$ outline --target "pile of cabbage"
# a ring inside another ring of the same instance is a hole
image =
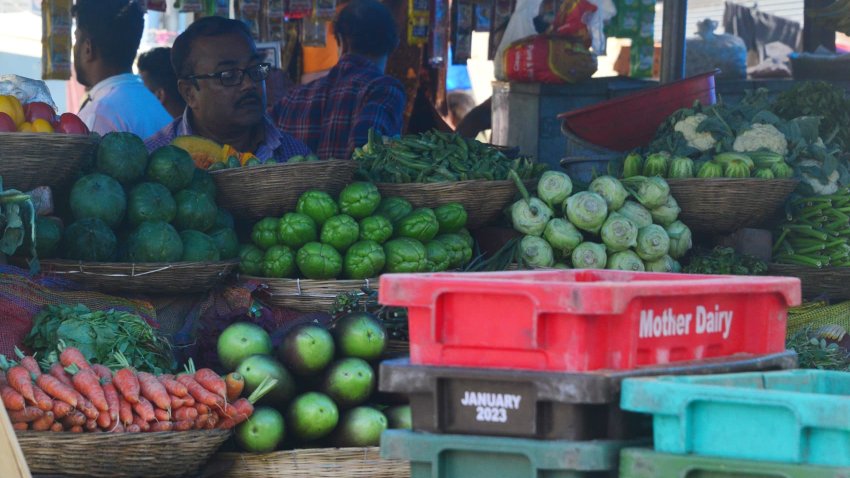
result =
[[[537,268],[615,269],[633,271],[678,272],[682,269],[677,259],[682,258],[692,246],[692,235],[687,226],[677,219],[680,210],[664,178],[639,176],[619,180],[610,176],[602,176],[593,180],[586,191],[574,192],[571,178],[562,172],[548,171],[542,175],[538,183],[537,196],[533,197],[520,185],[524,197],[511,206],[510,213],[514,228],[525,235],[520,242],[520,262],[522,266]]]

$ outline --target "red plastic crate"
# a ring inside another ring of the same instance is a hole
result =
[[[753,277],[644,273],[601,270],[556,270],[548,271],[485,273],[382,274],[378,296],[381,304],[408,307],[411,364],[563,371],[618,370],[743,353],[758,354],[778,353],[785,349],[787,307],[800,304],[800,279],[779,277]]]
[[[696,100],[707,106],[716,103],[715,82],[716,71],[712,71],[596,104],[560,114],[558,118],[563,120],[563,130],[570,133],[587,142],[616,151],[624,152],[645,145],[651,141],[660,125],[672,114],[682,108],[691,108]]]

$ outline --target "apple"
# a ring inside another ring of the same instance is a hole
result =
[[[0,132],[17,132],[17,127],[13,119],[6,113],[0,112]]]
[[[25,120],[29,122],[34,123],[36,119],[42,119],[52,124],[56,119],[56,112],[47,104],[43,102],[31,102],[24,105]]]
[[[89,134],[89,130],[83,121],[76,115],[72,113],[63,113],[59,118],[59,119],[54,125],[55,132],[69,134],[81,134],[85,135]]]

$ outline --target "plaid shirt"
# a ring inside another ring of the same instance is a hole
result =
[[[349,54],[343,56],[335,67],[331,69],[328,75],[291,91],[275,108],[273,118],[280,129],[291,134],[305,143],[321,159],[349,159],[355,148],[366,144],[370,127],[384,136],[395,136],[401,134],[406,97],[401,83],[395,79],[382,73],[373,63],[363,57]]]
[[[312,152],[299,140],[277,129],[269,117],[264,115],[265,139],[253,153],[263,164],[272,159],[276,162],[285,162],[291,157],[297,155],[307,155]],[[183,115],[175,119],[168,125],[144,141],[149,153],[158,148],[170,144],[177,136],[186,136],[194,134],[188,118],[188,106]]]

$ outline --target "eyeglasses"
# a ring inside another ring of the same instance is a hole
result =
[[[245,73],[255,82],[259,82],[264,81],[268,76],[272,65],[268,63],[260,63],[260,64],[243,69],[236,68],[223,71],[217,73],[196,75],[188,75],[182,79],[195,81],[201,79],[218,79],[223,86],[228,87],[242,85]]]

